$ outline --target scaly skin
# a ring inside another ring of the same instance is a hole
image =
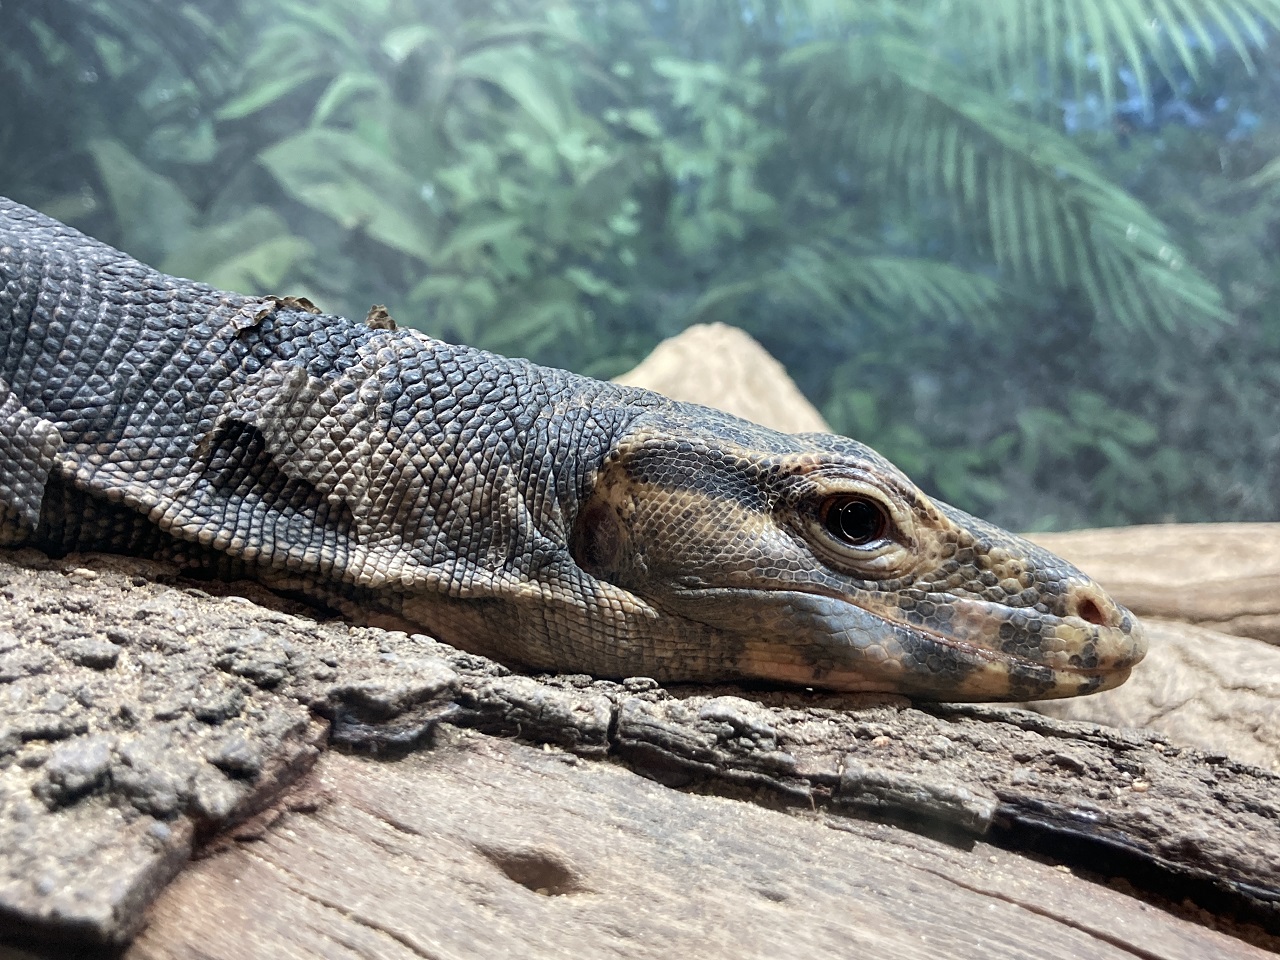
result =
[[[157,556],[218,576],[250,576],[371,621],[406,623],[462,647],[532,668],[677,681],[750,679],[948,700],[1028,699],[1090,693],[1122,682],[1146,650],[1138,622],[1079,571],[1042,549],[928,497],[874,451],[841,436],[780,434],[711,410],[393,329],[382,315],[371,326],[316,314],[303,302],[242,297],[162,274],[18,204],[0,199],[0,544],[32,544],[52,552],[100,548]]]

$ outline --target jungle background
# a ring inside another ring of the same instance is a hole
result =
[[[434,335],[607,378],[634,366],[658,341],[692,323],[718,320],[744,327],[781,361],[837,430],[875,446],[933,493],[1009,527],[1035,529],[1161,521],[1280,520],[1280,0],[200,0],[0,0],[0,190],[168,271],[244,292],[307,295],[325,310],[362,318],[373,302]]]

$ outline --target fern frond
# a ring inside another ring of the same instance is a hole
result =
[[[933,52],[900,35],[873,33],[844,40],[808,44],[787,57],[797,98],[808,110],[827,116],[844,163],[873,172],[875,180],[899,184],[903,196],[915,207],[922,184],[962,206],[969,230],[1009,277],[1025,283],[1079,283],[1098,317],[1112,315],[1125,326],[1164,326],[1172,317],[1204,321],[1223,317],[1217,289],[1189,265],[1164,225],[1126,191],[1109,181],[1069,137],[1020,115],[1003,100],[981,90]]]
[[[956,0],[946,8],[951,12],[932,36],[939,43],[952,36],[977,37],[985,58],[970,57],[971,62],[989,64],[990,73],[1000,86],[1045,90],[1048,96],[1069,95],[1079,97],[1096,87],[1100,91],[1104,113],[1111,113],[1117,101],[1116,80],[1122,67],[1131,70],[1139,99],[1148,108],[1152,100],[1152,68],[1172,83],[1178,69],[1195,78],[1222,48],[1232,51],[1252,70],[1254,52],[1265,42],[1265,27],[1280,28],[1280,0]]]
[[[769,302],[771,314],[820,316],[833,329],[847,323],[851,316],[896,328],[922,320],[964,323],[990,328],[999,324],[1001,314],[997,306],[1008,299],[1008,293],[995,278],[942,261],[912,256],[858,253],[845,240],[827,237],[798,240],[783,249],[772,264],[751,272],[748,278],[718,285],[705,293],[690,310],[688,322],[702,322],[740,313],[743,304]]]

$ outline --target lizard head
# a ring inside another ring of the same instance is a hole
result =
[[[705,672],[848,691],[882,691],[943,700],[1014,700],[1064,697],[1116,687],[1146,652],[1141,624],[1093,581],[1062,559],[1014,535],[927,496],[888,461],[863,444],[835,435],[782,435],[702,408],[678,406],[645,414],[609,452],[575,521],[574,558],[584,570],[639,597],[663,618],[687,623],[686,642],[669,656],[673,676],[699,673],[694,637],[713,647]]]

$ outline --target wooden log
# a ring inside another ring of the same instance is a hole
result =
[[[636,368],[615,378],[616,382],[652,390],[678,400],[710,406],[783,432],[830,432],[830,428],[815,407],[803,396],[782,365],[745,331],[722,323],[696,324],[659,344]]]
[[[1147,658],[1123,686],[1089,697],[1030,705],[1045,715],[1158,732],[1175,742],[1280,772],[1280,648],[1251,638],[1218,633],[1174,621],[1146,620],[1151,647]]]
[[[1280,523],[1224,523],[1220,524],[1170,524],[1030,535],[1032,539],[1087,571],[1139,616],[1185,621],[1215,631],[1260,639],[1280,645]]]
[[[1089,698],[1031,705],[1046,715],[1154,730],[1178,742],[1280,771],[1280,632],[1280,523],[1169,525],[1032,535],[1034,539],[1085,569],[1146,621],[1151,647],[1149,655],[1124,686]]]
[[[882,859],[904,866],[917,841],[855,825],[867,815],[968,846],[981,841],[1038,853],[1142,888],[1167,903],[1189,902],[1233,931],[1265,943],[1280,930],[1280,782],[1266,771],[1173,745],[1159,737],[1059,721],[1008,708],[913,707],[902,700],[719,689],[665,690],[643,677],[616,684],[583,677],[526,677],[423,637],[314,621],[185,584],[160,565],[113,557],[48,558],[27,553],[0,555],[0,893],[0,932],[70,944],[120,945],[134,937],[147,916],[143,908],[194,847],[288,796],[284,810],[308,806],[287,786],[323,756],[317,777],[354,778],[423,806],[431,802],[423,777],[438,767],[457,767],[455,787],[463,792],[478,748],[452,749],[460,727],[486,734],[484,751],[507,749],[492,736],[516,737],[627,766],[665,784],[738,797],[726,819],[758,817],[760,805],[797,811],[809,821],[743,819],[752,829],[724,841],[776,864],[787,845],[771,845],[772,830],[802,829],[826,837],[832,824],[871,835]],[[359,917],[400,856],[393,844],[374,857],[367,837],[349,839],[320,815],[306,819],[309,846],[325,852],[347,879],[324,897],[331,909]],[[217,896],[252,915],[280,911],[277,935],[260,925],[240,928],[262,949],[236,955],[277,956],[312,921],[299,900],[248,902],[230,889]],[[538,821],[524,817],[520,790],[494,780],[510,761],[469,782],[474,813],[515,825],[533,848],[542,849]],[[506,875],[574,885],[573,862],[558,874],[535,856],[495,855]],[[645,783],[639,822],[660,824],[680,814],[663,804],[696,800]],[[559,760],[570,778],[550,788],[563,805],[592,790],[597,765]],[[449,749],[392,763],[347,760],[322,751],[327,742],[390,757],[430,746],[434,736]],[[478,913],[461,913],[451,936],[483,939],[484,889],[473,885]],[[403,931],[393,925],[355,925],[417,949],[429,934]],[[425,887],[414,886],[425,932],[444,923]],[[304,823],[292,814],[261,833],[261,843],[283,842]],[[226,873],[198,867],[199,883],[234,882],[249,868],[236,859]],[[1038,929],[993,955],[1042,955]],[[831,893],[855,912],[873,910],[865,887]],[[660,940],[634,948],[661,956],[663,911],[637,928]],[[794,899],[804,894],[801,878],[827,855],[821,849],[793,882]],[[1039,877],[1031,860],[1014,859],[1003,869]],[[508,798],[504,810],[483,806],[482,797],[497,792]],[[660,904],[689,896],[690,874]],[[1074,914],[1060,918],[1064,930],[1091,930]],[[159,909],[148,936],[160,937],[163,916],[187,917]],[[1153,922],[1180,929],[1174,916],[1152,911]],[[688,837],[681,833],[666,848],[680,856]],[[454,869],[447,857],[432,874],[444,878]],[[632,776],[622,793],[643,789]],[[841,925],[831,938],[853,935]]]
[[[1087,960],[1147,958],[1261,958],[1265,951],[1154,908],[1118,890],[981,842],[964,849],[895,828],[817,813],[790,816],[749,802],[675,792],[618,767],[461,731],[443,732],[435,749],[391,764],[329,753],[295,794],[278,819],[195,863],[158,899],[150,924],[125,955],[126,960],[302,958],[641,957],[810,958],[840,956]]]

